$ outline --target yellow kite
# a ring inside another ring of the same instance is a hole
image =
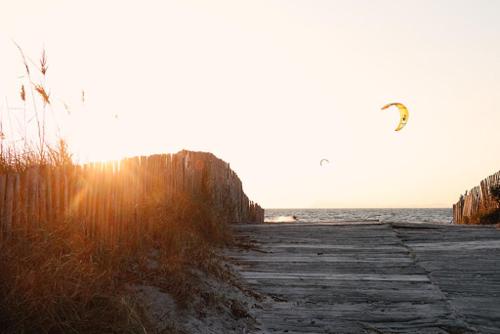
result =
[[[395,131],[399,131],[400,130],[405,126],[408,121],[409,115],[408,109],[401,103],[390,103],[381,108],[384,110],[392,106],[396,106],[399,110],[400,116],[400,121],[397,128],[396,127]]]

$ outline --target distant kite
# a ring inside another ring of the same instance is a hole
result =
[[[323,165],[328,163],[329,164],[330,163],[328,159],[321,159],[320,162],[320,166],[324,166]]]
[[[408,121],[409,115],[408,109],[401,103],[389,103],[380,109],[384,110],[392,106],[396,106],[398,108],[400,115],[400,121],[395,131],[399,131],[406,125]]]

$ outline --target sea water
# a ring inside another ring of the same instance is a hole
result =
[[[452,219],[452,208],[424,209],[418,208],[392,209],[387,209],[265,209],[265,222],[274,223],[300,222],[311,223],[321,223],[330,222],[345,223],[368,222],[380,222],[384,223],[391,222],[424,223],[451,223]]]

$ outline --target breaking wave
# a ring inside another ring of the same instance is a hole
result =
[[[285,216],[282,215],[278,216],[266,217],[265,220],[266,223],[286,223],[295,222],[297,221],[297,217],[292,215],[293,216]]]

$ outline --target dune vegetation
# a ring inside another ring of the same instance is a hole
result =
[[[90,235],[73,219],[48,219],[41,224],[27,220],[0,231],[0,327],[3,333],[149,333],[151,328],[143,309],[129,289],[136,284],[149,284],[159,287],[174,297],[180,306],[189,304],[190,298],[197,293],[197,278],[189,268],[195,268],[218,279],[229,279],[232,275],[220,263],[215,249],[231,242],[231,237],[226,226],[203,201],[186,194],[177,194],[173,201],[163,203],[147,198],[141,204],[148,215],[149,228],[140,234],[118,244],[104,244]],[[0,173],[20,173],[34,167],[70,166],[75,164],[64,140],[60,137],[55,142],[48,139],[56,137],[48,125],[52,94],[44,84],[48,71],[47,57],[44,51],[38,63],[30,64],[19,47],[25,69],[24,82],[20,87],[19,102],[22,106],[20,113],[35,115],[32,119],[20,117],[22,121],[20,129],[22,140],[14,143],[8,141],[9,134],[1,133]],[[29,127],[33,130],[34,136],[27,135]]]

